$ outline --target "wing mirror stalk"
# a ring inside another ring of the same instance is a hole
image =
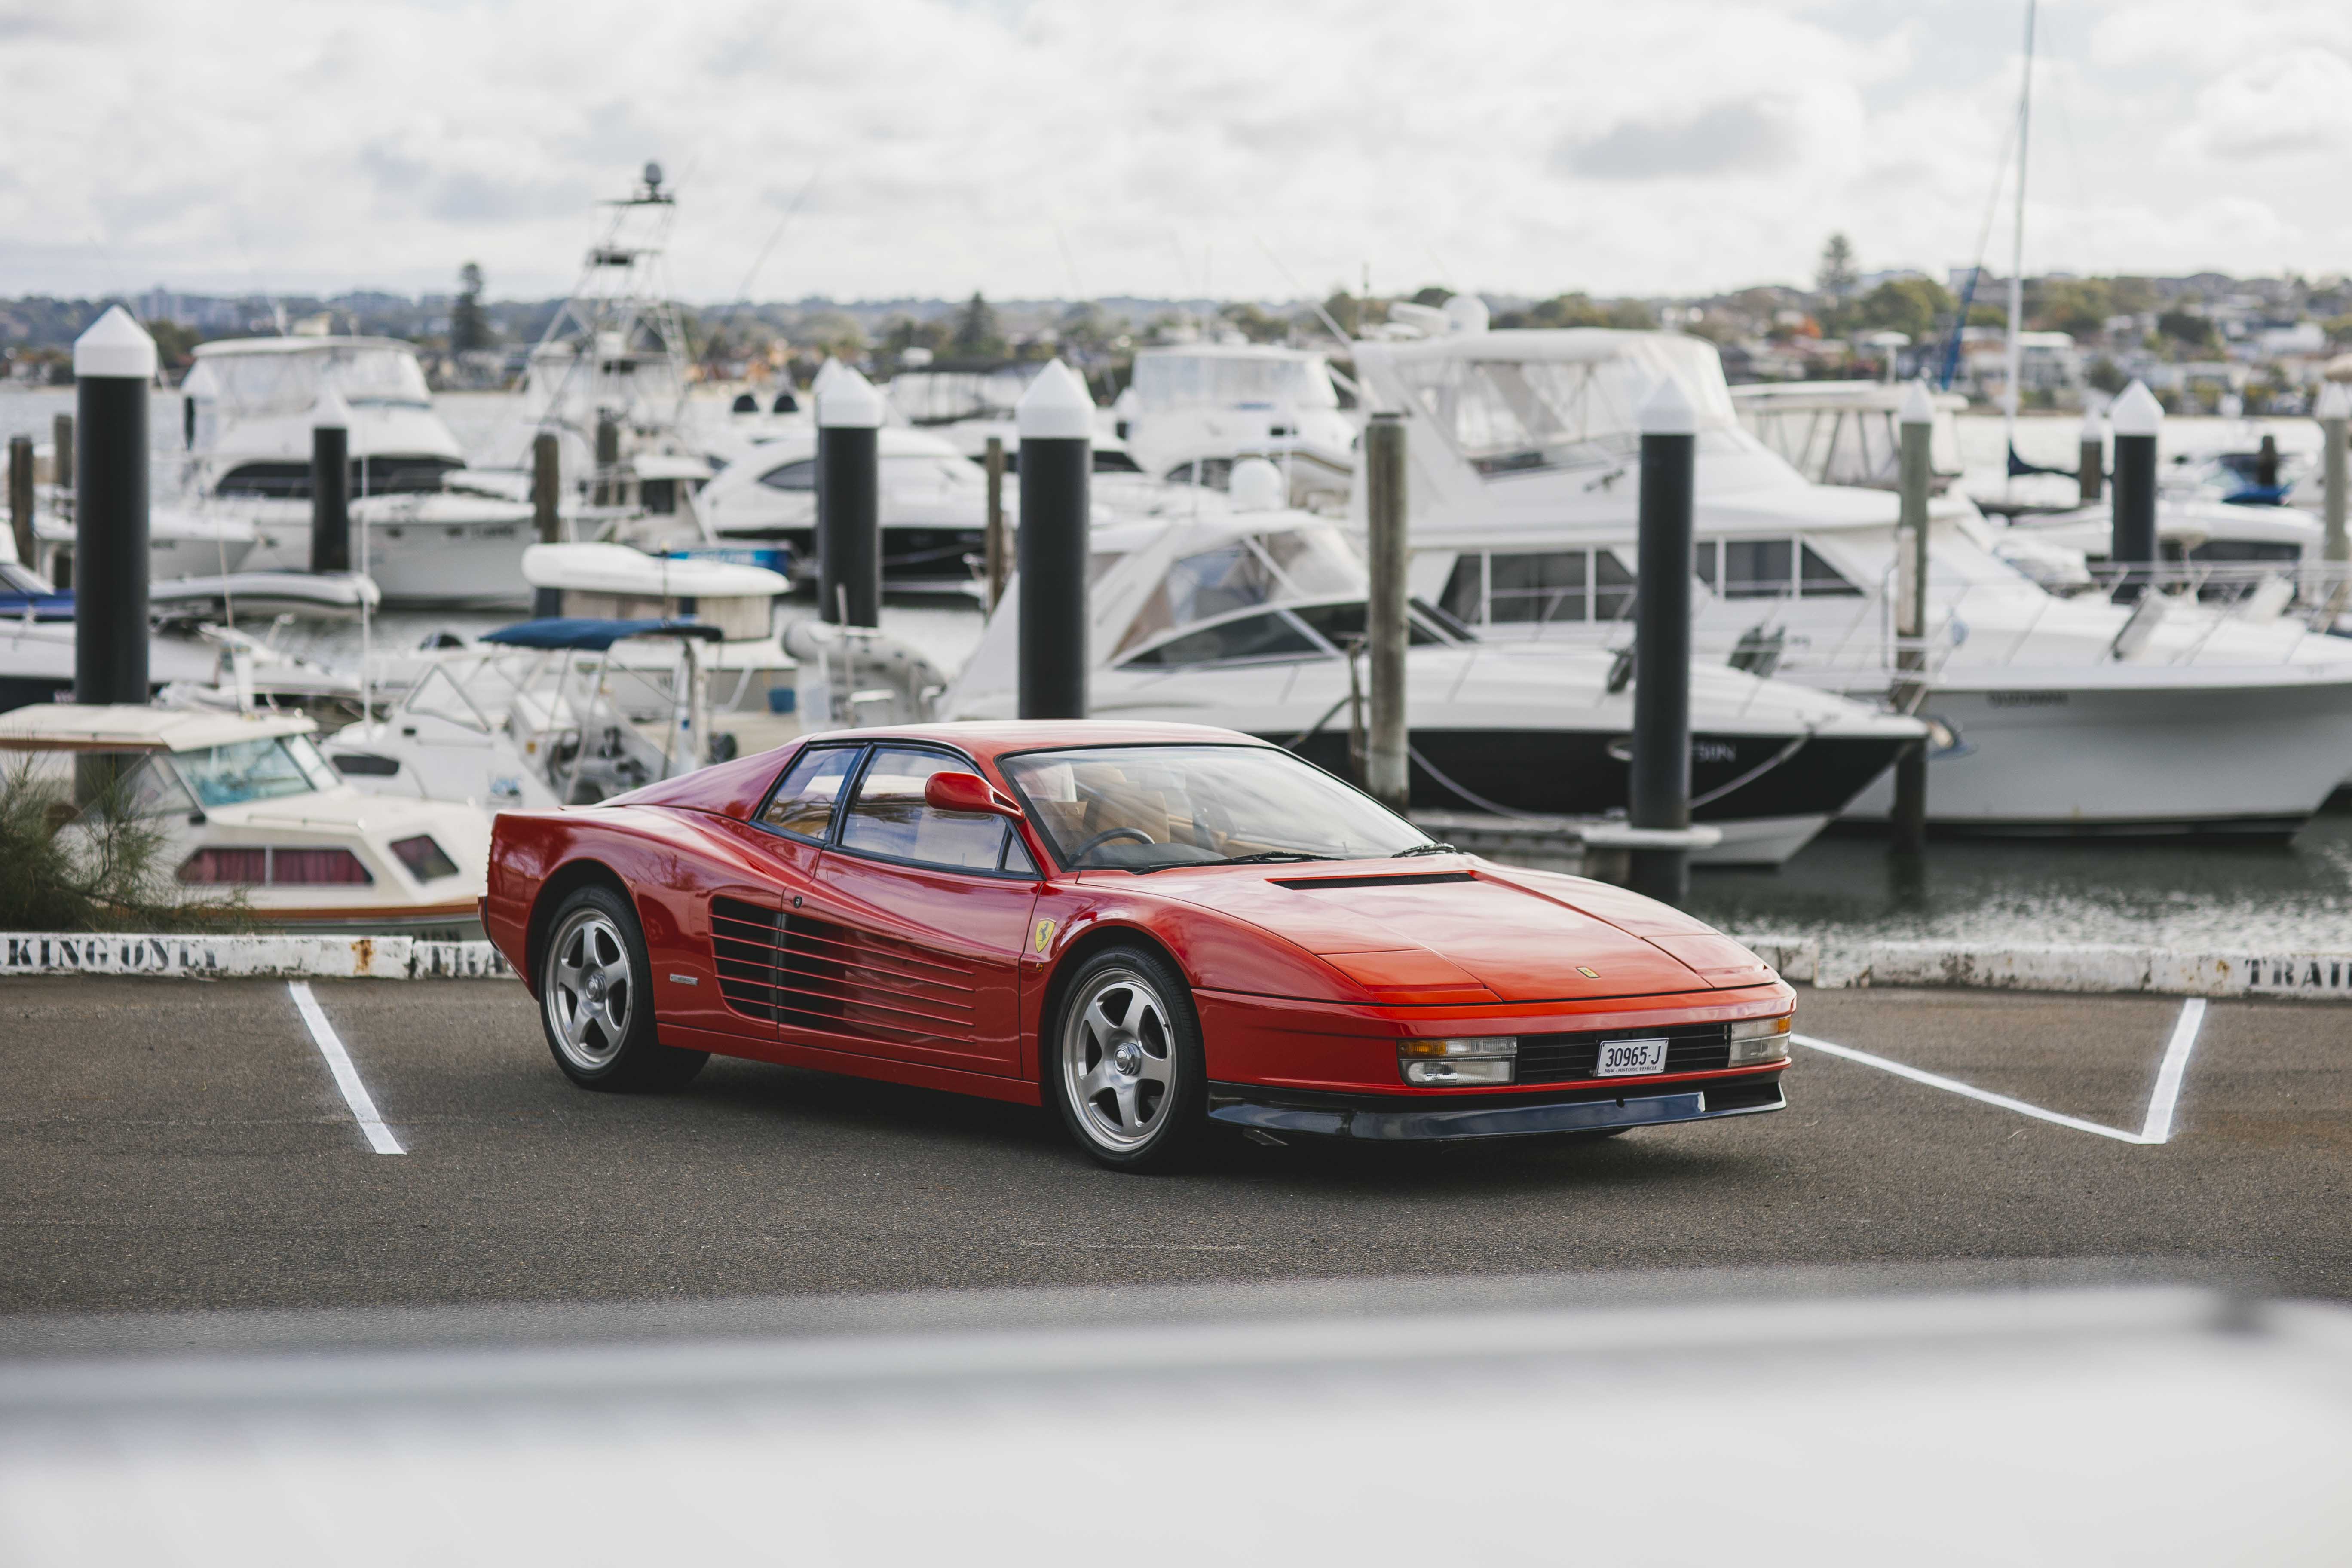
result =
[[[959,772],[940,772],[930,774],[925,784],[924,797],[927,806],[945,811],[990,814],[1018,820],[1024,814],[1016,802],[976,773]]]

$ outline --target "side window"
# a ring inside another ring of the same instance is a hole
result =
[[[969,772],[969,765],[958,759],[927,751],[886,746],[877,748],[863,774],[844,821],[840,844],[846,848],[958,869],[992,871],[998,868],[1009,826],[1004,818],[988,813],[951,813],[929,807],[924,801],[925,784],[934,772]]]
[[[1034,878],[1039,875],[1037,868],[1017,832],[1008,831],[1004,837],[1004,847],[1000,861],[999,869],[1024,877]]]
[[[820,842],[825,837],[842,785],[861,750],[857,746],[824,748],[807,752],[795,761],[775,790],[759,820],[765,826],[801,838]]]
[[[1635,577],[1611,550],[1593,552],[1592,560],[1594,574],[1594,619],[1600,621],[1618,621],[1630,619],[1633,614]]]
[[[763,473],[759,482],[769,488],[789,491],[813,491],[815,487],[815,460],[810,458],[784,464]]]
[[[1225,621],[1175,638],[1129,660],[1129,667],[1178,667],[1257,658],[1327,657],[1297,626],[1280,612],[1267,612]]]
[[[1849,581],[1809,545],[1801,545],[1800,592],[1803,597],[1827,596],[1857,597],[1864,596],[1861,589]]]
[[[1467,625],[1475,625],[1486,621],[1485,589],[1485,569],[1486,557],[1482,553],[1465,553],[1458,555],[1438,602],[1440,607],[1458,621]]]
[[[1723,557],[1721,592],[1725,598],[1780,597],[1787,595],[1792,584],[1794,552],[1790,539],[1722,541]]]
[[[1548,624],[1554,621],[1584,621],[1587,617],[1587,552],[1580,551],[1497,554],[1490,557],[1489,617],[1492,622]]]

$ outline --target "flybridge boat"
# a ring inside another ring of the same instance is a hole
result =
[[[156,580],[247,573],[307,574],[310,559],[310,461],[313,426],[331,419],[349,429],[353,566],[364,565],[388,604],[490,607],[526,601],[519,566],[521,551],[535,539],[530,505],[464,489],[466,458],[455,436],[434,410],[413,346],[398,340],[325,336],[231,340],[202,344],[184,388],[185,454],[177,500],[154,509],[151,521],[151,575]],[[40,523],[46,575],[65,579],[74,539],[72,518],[53,510]]]
[[[1137,351],[1130,384],[1114,404],[1118,433],[1144,473],[1171,481],[1223,488],[1234,462],[1247,457],[1273,458],[1282,463],[1293,504],[1337,508],[1348,492],[1354,464],[1355,422],[1343,411],[1328,362],[1319,352],[1234,342],[1153,347]]]
[[[318,750],[312,721],[299,714],[51,703],[0,713],[0,761],[26,761],[86,810],[89,759],[108,760],[131,813],[161,828],[174,879],[195,897],[230,900],[246,916],[281,929],[479,934],[477,901],[484,891],[489,836],[488,819],[466,805],[423,800],[394,801],[363,796],[341,778]]]
[[[1899,482],[1900,429],[1899,412],[1908,386],[1881,381],[1768,383],[1729,388],[1741,426],[1814,483],[1895,489]],[[1963,474],[1955,416],[1968,406],[1966,397],[1948,393],[1934,395],[1931,447],[1932,489],[1939,493],[1950,488]]]
[[[1351,700],[1362,690],[1351,649],[1365,633],[1364,570],[1331,521],[1281,506],[1282,481],[1269,463],[1237,468],[1230,506],[1188,517],[1097,526],[1092,539],[1090,712],[1097,717],[1217,724],[1277,741],[1335,772],[1347,772]],[[1632,714],[1629,670],[1610,651],[1570,645],[1484,642],[1433,605],[1415,605],[1407,659],[1412,809],[1525,818],[1600,817],[1625,807]],[[1780,864],[1884,773],[1921,726],[1824,693],[1713,665],[1692,671],[1694,820],[1722,831],[1721,844],[1696,858],[1716,864]],[[1017,577],[941,710],[947,719],[1003,718],[1015,710]]]
[[[1742,427],[1712,345],[1681,335],[1597,330],[1472,331],[1359,345],[1357,365],[1372,405],[1406,412],[1415,590],[1489,637],[1630,645],[1638,501],[1636,406],[1662,377],[1675,381],[1696,420],[1695,649],[1709,658],[1920,713],[1934,724],[1927,806],[1939,829],[2033,834],[2292,834],[2352,769],[2352,644],[2315,634],[2277,596],[2210,605],[2194,584],[2160,581],[2136,605],[2050,593],[2011,558],[2020,541],[1950,492],[1930,507],[1927,636],[1906,647],[1895,637],[1895,495],[1811,483]],[[1889,787],[1882,783],[1855,805],[1861,814],[1885,813]]]

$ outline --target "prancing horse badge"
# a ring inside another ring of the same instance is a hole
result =
[[[1057,922],[1050,918],[1036,921],[1033,934],[1033,946],[1035,952],[1041,955],[1045,952],[1057,928]]]
[[[1577,965],[1578,972],[1588,978],[1596,979],[1600,978],[1598,972],[1592,968],[1582,965]]]

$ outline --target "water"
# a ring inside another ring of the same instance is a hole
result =
[[[1907,869],[1889,854],[1884,837],[1833,832],[1814,842],[1779,871],[1694,871],[1691,912],[1728,930],[1834,940],[1930,940],[1998,943],[2082,942],[2238,950],[2252,940],[2270,945],[2352,951],[2352,811],[2320,815],[2289,846],[2116,845],[2059,841],[1937,841],[1918,865]]]

